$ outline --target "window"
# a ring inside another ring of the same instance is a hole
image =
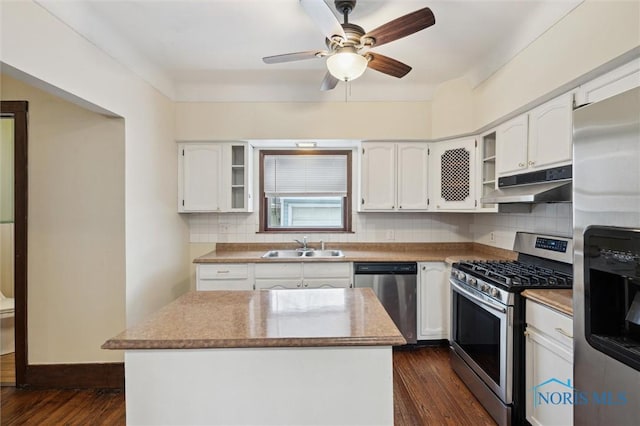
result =
[[[280,231],[347,232],[351,230],[351,151],[260,151],[260,231]]]

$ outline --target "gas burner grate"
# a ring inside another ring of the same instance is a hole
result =
[[[546,288],[550,289],[563,288],[571,288],[573,283],[573,279],[571,275],[541,266],[523,263],[519,261],[467,261],[458,264],[458,269],[473,273],[473,275],[509,288]]]

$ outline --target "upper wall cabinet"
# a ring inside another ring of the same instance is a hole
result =
[[[178,212],[250,212],[253,208],[251,189],[252,176],[251,159],[251,147],[245,143],[195,142],[191,143],[179,143],[178,148]]]
[[[361,173],[360,186],[361,194],[359,206],[359,211],[423,211],[428,209],[428,144],[419,142],[363,142],[361,152]]]
[[[477,143],[476,139],[459,139],[434,143],[430,145],[431,152],[430,156],[432,169],[431,178],[431,192],[436,211],[459,210],[473,210],[477,207],[476,190],[477,168],[476,159]]]
[[[480,199],[492,192],[497,188],[496,173],[496,130],[493,129],[479,137],[479,144],[477,152],[477,178],[476,189]],[[498,212],[498,204],[481,204],[479,203],[476,210],[484,212]]]
[[[576,105],[582,105],[599,101],[631,89],[640,86],[640,57],[634,60],[586,83],[579,87],[576,96]]]
[[[496,140],[496,173],[498,177],[516,174],[569,164],[572,160],[572,127],[573,93],[568,93],[541,105],[527,113],[517,117],[503,124],[497,129]]]

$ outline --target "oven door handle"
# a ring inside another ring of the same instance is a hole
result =
[[[482,305],[501,313],[506,315],[507,311],[506,308],[489,302],[475,295],[462,287],[454,281],[450,280],[452,287],[458,292]]]

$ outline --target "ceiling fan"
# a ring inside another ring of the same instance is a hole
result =
[[[399,78],[403,77],[412,69],[408,65],[389,57],[370,51],[371,48],[382,45],[407,36],[427,28],[435,24],[435,18],[428,6],[390,21],[371,31],[367,32],[360,26],[348,22],[349,13],[355,8],[356,0],[335,0],[335,7],[344,16],[344,23],[340,24],[327,4],[322,0],[300,0],[301,5],[305,11],[313,20],[325,36],[328,50],[314,50],[264,57],[263,61],[268,64],[272,64],[317,58],[327,57],[327,66],[328,70],[321,85],[323,91],[334,89],[339,81],[351,81],[361,76],[368,67],[380,72]]]

